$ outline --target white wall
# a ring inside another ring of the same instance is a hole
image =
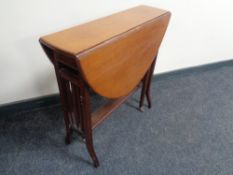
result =
[[[233,58],[233,1],[229,0],[180,0],[176,1],[166,0],[94,0],[22,0],[18,1],[12,0],[2,0],[0,8],[0,92],[0,104],[56,93],[58,92],[53,68],[40,47],[38,40],[39,37],[65,28],[98,18],[140,4],[145,4],[170,10],[173,16],[164,41],[161,48],[159,58],[157,63],[156,72],[159,73],[223,60]]]

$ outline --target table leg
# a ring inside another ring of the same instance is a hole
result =
[[[149,71],[149,76],[148,81],[146,87],[147,85],[146,90],[146,95],[148,103],[148,108],[151,108],[152,104],[151,99],[151,92],[150,91],[151,87],[151,83],[152,79],[155,66],[156,62],[156,57],[153,62]]]
[[[139,107],[140,111],[143,111],[143,107],[144,101],[145,96],[146,96],[148,104],[148,106],[150,109],[152,105],[151,102],[151,97],[150,90],[151,82],[153,74],[156,61],[156,56],[155,58],[151,65],[149,69],[146,73],[142,81],[142,88],[140,100]]]
[[[82,138],[85,139],[85,143],[89,154],[93,161],[95,167],[99,167],[99,162],[95,152],[93,144],[92,131],[91,115],[90,102],[90,97],[87,86],[83,80],[82,79],[65,68],[61,68],[63,69],[60,69],[58,75],[60,75],[62,79],[66,80],[71,84],[69,88],[70,88],[69,91],[65,91],[69,94],[71,92],[70,96],[71,96],[69,100],[71,102],[67,105],[71,105],[72,112],[74,113],[74,118],[75,118],[74,122],[72,126],[75,130],[80,131],[82,131],[78,133],[80,133]],[[63,92],[62,95],[64,95]]]
[[[80,100],[82,108],[82,112],[84,128],[84,132],[86,141],[86,146],[89,153],[93,161],[95,167],[97,168],[99,166],[99,162],[95,152],[93,144],[92,131],[91,117],[90,102],[90,98],[89,94],[86,87],[85,89],[83,85],[80,89],[81,89],[81,94],[84,94],[80,96]]]
[[[69,112],[70,112],[69,108],[69,103],[67,90],[69,86],[69,81],[66,80],[60,77],[59,72],[59,65],[56,61],[54,64],[57,80],[60,93],[61,102],[64,114],[64,119],[66,130],[66,135],[65,140],[66,144],[69,144],[71,141],[72,130],[71,125],[71,117]]]
[[[144,110],[143,111],[144,99],[146,94],[147,88],[146,84],[147,84],[149,77],[149,72],[148,70],[144,76],[143,80],[142,81],[142,88],[140,100],[139,105],[139,110],[143,112]]]

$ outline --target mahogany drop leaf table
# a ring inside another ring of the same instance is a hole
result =
[[[75,129],[84,140],[95,167],[100,165],[93,146],[92,130],[106,118],[112,112],[122,104],[137,88],[142,87],[139,108],[142,110],[144,98],[147,99],[149,108],[151,107],[150,86],[158,51],[164,35],[166,31],[171,14],[167,11],[147,6],[139,6],[90,22],[48,35],[40,38],[40,43],[46,54],[54,66],[61,98],[62,105],[64,113],[64,118],[66,130],[66,138],[65,140],[68,145],[71,141],[71,135]],[[90,89],[105,98],[110,99],[108,103],[92,113],[90,109]]]

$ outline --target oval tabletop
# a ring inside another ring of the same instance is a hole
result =
[[[126,95],[136,87],[139,83],[152,63],[156,56],[163,37],[165,33],[170,16],[170,13],[167,13],[157,18],[152,20],[151,20],[139,26],[133,30],[127,32],[120,36],[113,38],[107,42],[86,52],[81,53],[78,57],[79,63],[81,67],[82,72],[87,82],[94,91],[100,95],[109,98],[117,98]]]
[[[68,64],[71,68],[80,69],[86,81],[93,90],[102,96],[109,98],[117,98],[125,95],[131,91],[141,80],[153,61],[157,53],[168,24],[170,13],[167,11],[152,7],[146,6],[139,6],[109,16],[80,25],[58,32],[40,38],[40,42],[45,49],[49,53],[49,49],[59,53],[65,53],[72,56],[63,59],[63,63]],[[53,54],[49,54],[48,55],[52,61]]]

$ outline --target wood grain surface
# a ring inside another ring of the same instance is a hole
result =
[[[158,50],[167,27],[168,21],[171,14],[167,13],[166,14],[147,23],[140,27],[117,38],[110,42],[106,43],[87,52],[79,56],[79,60],[84,77],[88,83],[94,90],[94,91],[103,96],[109,98],[117,98],[128,94],[141,80],[146,72],[149,68],[157,54]]]
[[[134,89],[141,80],[149,68],[158,52],[158,50],[166,30],[170,17],[170,12],[152,7],[146,6],[140,6],[106,17],[56,33],[43,37],[39,40],[45,50],[52,50],[59,53],[64,54],[61,61],[73,68],[79,69],[84,79],[95,92],[104,97],[113,99],[124,96]],[[64,55],[69,55],[68,58]]]
[[[76,55],[81,52],[97,45],[114,37],[138,26],[167,12],[166,11],[151,7],[147,6],[138,6],[133,8],[105,17],[83,24],[74,27],[58,32],[42,37],[41,41],[52,47],[65,52]]]

